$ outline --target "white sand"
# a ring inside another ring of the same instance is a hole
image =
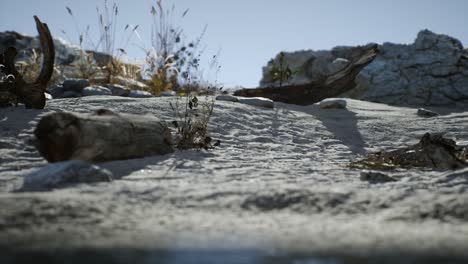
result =
[[[0,109],[0,247],[11,249],[60,249],[114,247],[147,249],[202,248],[241,248],[280,252],[296,252],[326,254],[408,254],[468,256],[468,170],[456,172],[438,172],[413,169],[390,172],[399,181],[382,184],[370,184],[360,180],[360,171],[346,166],[366,153],[381,149],[388,150],[416,143],[425,132],[446,132],[446,136],[468,144],[468,110],[434,109],[443,115],[431,118],[418,117],[415,109],[395,107],[347,99],[347,109],[321,109],[315,106],[298,106],[276,103],[274,109],[251,106],[239,103],[217,101],[210,126],[213,138],[221,140],[221,146],[211,151],[180,151],[169,155],[97,164],[113,172],[115,179],[112,183],[82,184],[49,192],[27,193],[12,192],[21,187],[23,177],[47,164],[28,143],[38,119],[48,112],[61,110],[87,112],[102,108],[129,113],[150,113],[167,120],[174,120],[169,105],[170,98],[135,99],[103,96],[49,101],[45,110],[26,110],[21,107]]]

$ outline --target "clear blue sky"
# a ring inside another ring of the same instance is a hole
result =
[[[207,46],[205,53],[206,57],[212,56],[221,48],[221,70],[217,80],[227,86],[242,85],[248,87],[256,87],[261,77],[261,67],[281,50],[290,51],[306,49],[327,49],[339,45],[354,45],[372,42],[382,43],[387,41],[399,43],[412,43],[418,31],[426,28],[436,32],[450,35],[459,39],[466,45],[468,41],[468,0],[280,0],[164,0],[166,7],[175,4],[178,15],[188,8],[190,13],[180,22],[187,36],[195,39],[201,32],[205,25],[209,25],[203,41]],[[0,31],[13,30],[28,34],[36,34],[32,16],[37,15],[49,25],[53,35],[66,38],[60,31],[65,30],[73,41],[77,42],[77,35],[73,20],[67,15],[65,6],[72,8],[82,30],[88,25],[97,30],[96,5],[102,5],[102,0],[1,0],[0,11]],[[150,7],[156,0],[116,0],[119,7],[118,25],[122,29],[127,23],[140,25],[139,32],[144,41],[149,45],[151,22]],[[143,58],[143,53],[134,45],[130,44],[126,49],[132,57]],[[134,38],[135,43],[142,44]],[[206,69],[208,64],[205,59]]]

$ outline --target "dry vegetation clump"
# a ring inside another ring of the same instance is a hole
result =
[[[100,39],[95,43],[90,38],[89,25],[85,31],[80,31],[72,10],[67,6],[67,11],[74,21],[79,37],[79,44],[83,52],[79,62],[75,66],[82,78],[92,80],[100,77],[103,73],[108,83],[112,83],[116,77],[121,77],[139,81],[145,83],[152,94],[157,95],[165,91],[174,91],[180,96],[175,103],[170,105],[175,114],[177,120],[173,122],[176,138],[176,147],[180,149],[207,149],[219,144],[219,142],[213,142],[208,135],[208,124],[213,111],[214,103],[213,99],[200,102],[197,95],[206,94],[212,94],[216,91],[221,89],[217,83],[213,84],[203,79],[200,67],[200,59],[204,50],[200,44],[207,27],[205,26],[200,36],[193,41],[188,41],[185,36],[181,27],[175,23],[175,5],[168,9],[163,6],[162,0],[156,0],[149,11],[153,19],[150,43],[150,48],[146,47],[137,30],[138,26],[126,25],[123,31],[129,33],[125,41],[117,49],[116,42],[118,7],[115,2],[111,4],[106,0],[104,0],[103,9],[97,9],[99,21],[99,29]],[[122,57],[127,55],[125,48],[134,35],[142,42],[141,48],[146,52],[145,60],[140,67],[134,64],[124,63]],[[98,63],[92,52],[86,51],[83,47],[86,40],[92,51],[98,51],[109,55],[106,61]],[[218,59],[220,54],[216,54],[212,59],[209,69],[215,69],[217,75],[220,68]],[[182,19],[186,16],[189,10],[187,8],[180,17]]]
[[[122,40],[117,49],[116,44],[116,32],[123,32],[117,29],[117,17],[119,12],[118,5],[114,2],[111,6],[107,0],[104,0],[104,4],[102,9],[96,8],[98,19],[99,39],[95,42],[90,36],[90,26],[88,25],[85,30],[81,30],[71,8],[66,6],[67,13],[73,18],[79,41],[79,45],[81,49],[80,59],[73,65],[78,72],[80,78],[84,78],[88,79],[92,82],[95,78],[104,78],[106,83],[112,83],[115,78],[119,76],[126,78],[141,79],[139,71],[134,69],[137,65],[132,65],[125,63],[123,57],[127,54],[125,49],[136,32],[138,26],[133,26],[128,24],[124,27]],[[104,54],[99,60],[95,57],[97,51]],[[89,47],[88,51],[84,47],[85,45]]]
[[[180,103],[178,98],[175,104],[169,103],[177,118],[172,123],[176,131],[175,145],[179,149],[209,149],[220,144],[220,140],[214,141],[208,134],[208,126],[210,118],[213,112],[214,104],[214,100],[213,98],[200,102],[197,96],[190,94],[184,98],[186,102]]]
[[[17,61],[15,65],[19,72],[23,77],[25,81],[30,83],[34,82],[39,75],[41,70],[43,57],[41,51],[35,49],[31,49],[31,54],[23,60]],[[54,65],[54,70],[52,76],[47,85],[48,86],[52,86],[60,83],[64,81],[65,77],[63,74],[63,70],[61,65]]]
[[[151,37],[151,47],[146,49],[146,63],[144,71],[144,78],[148,80],[147,84],[151,87],[153,94],[157,95],[161,92],[170,90],[186,94],[190,91],[197,90],[201,87],[200,59],[203,53],[203,49],[199,46],[206,31],[206,25],[198,38],[193,41],[188,41],[183,33],[183,29],[175,23],[175,6],[166,10],[162,3],[162,0],[158,0],[155,5],[151,7],[151,14],[153,19]],[[186,9],[179,18],[183,19],[190,10]]]
[[[197,91],[203,94],[212,93],[219,89],[217,84],[210,84],[202,78],[203,74],[200,68],[200,60],[204,50],[201,46],[201,41],[206,31],[206,25],[198,38],[192,41],[187,40],[182,28],[175,21],[175,5],[168,9],[164,6],[162,0],[156,0],[149,11],[152,17],[152,26],[150,42],[150,47],[146,47],[143,40],[138,32],[138,25],[127,24],[124,28],[120,44],[116,45],[117,31],[117,18],[119,11],[118,4],[105,0],[102,8],[97,8],[99,35],[99,39],[94,42],[90,36],[90,26],[86,26],[86,30],[81,30],[71,8],[66,7],[68,13],[73,19],[78,36],[79,45],[82,51],[79,61],[73,64],[80,78],[85,78],[91,81],[104,78],[106,83],[112,83],[119,77],[136,80],[144,83],[149,87],[148,91],[157,96],[162,92],[171,90],[181,94],[187,94],[191,91]],[[132,64],[124,62],[127,55],[126,48],[134,36],[141,42],[140,46],[146,53],[144,61],[138,64]],[[216,63],[216,72],[219,68],[218,61],[219,53],[213,57],[210,67],[212,70],[212,65]],[[110,56],[98,59],[94,56],[97,51]],[[184,18],[190,10],[186,9],[181,15],[180,19]],[[85,50],[84,46],[90,47]]]

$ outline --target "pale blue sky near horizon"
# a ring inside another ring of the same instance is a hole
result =
[[[220,64],[222,68],[217,77],[217,81],[228,87],[239,85],[246,87],[256,87],[261,79],[262,67],[280,51],[293,51],[307,49],[328,49],[340,45],[360,45],[372,42],[412,43],[420,30],[427,29],[452,36],[461,40],[464,45],[468,46],[468,1],[464,0],[292,0],[285,1],[276,0],[163,0],[163,4],[168,7],[175,4],[176,22],[180,24],[189,40],[198,37],[206,24],[207,30],[202,42],[206,47],[204,59],[201,66],[208,72],[208,59],[220,50]],[[102,0],[0,0],[0,31],[12,30],[31,35],[37,35],[32,15],[36,15],[49,26],[53,35],[78,43],[78,34],[72,18],[68,16],[65,7],[70,6],[82,31],[88,25],[97,32],[98,28],[98,19],[95,6],[103,6]],[[115,0],[119,8],[117,28],[123,30],[126,24],[139,25],[138,31],[144,43],[135,38],[125,48],[131,58],[142,59],[144,54],[138,46],[149,46],[152,18],[150,12],[151,6],[157,0]],[[188,7],[189,11],[183,20],[178,18]],[[121,37],[117,35],[116,46],[123,45]],[[207,78],[215,78],[211,72]],[[66,31],[67,35],[62,34],[62,30]]]

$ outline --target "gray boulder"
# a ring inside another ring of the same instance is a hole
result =
[[[79,93],[86,87],[90,86],[90,84],[89,80],[85,79],[68,79],[64,81],[62,85],[64,90],[69,91],[73,91]]]
[[[154,96],[150,93],[145,91],[137,90],[131,90],[128,96],[128,97],[139,98],[145,98],[152,97]]]
[[[104,95],[112,95],[112,93],[110,89],[104,87],[98,86],[91,86],[87,87],[86,86],[83,90],[82,88],[81,94],[84,96]]]
[[[410,45],[401,45],[386,43],[380,47],[381,53],[374,62],[363,69],[357,81],[359,86],[348,95],[354,98],[397,105],[419,106],[423,105],[430,106],[436,106],[453,105],[459,103],[468,103],[468,77],[462,73],[467,71],[468,67],[462,63],[466,54],[460,41],[446,35],[436,34],[427,30],[423,30],[418,35],[414,43]]]
[[[52,96],[52,98],[59,98],[63,97],[63,95],[65,91],[63,88],[63,85],[54,85],[56,86],[49,87],[46,92]]]
[[[421,108],[420,107],[417,111],[417,115],[421,117],[434,117],[439,115],[439,114],[433,111],[427,109]]]
[[[171,97],[176,96],[176,92],[174,91],[164,91],[160,93],[159,96],[164,97]]]
[[[220,96],[216,96],[216,100],[222,101],[235,102],[239,102],[239,98],[235,96],[229,95],[218,95]]]
[[[239,103],[245,104],[253,106],[269,108],[274,108],[274,103],[271,99],[260,97],[254,97],[250,98],[238,97],[239,101]]]
[[[79,93],[74,91],[65,91],[60,98],[75,98],[83,96]]]
[[[116,84],[106,84],[105,87],[106,87],[111,91],[112,95],[119,96],[127,96],[130,94],[131,90],[122,85]]]
[[[385,183],[390,182],[394,182],[398,180],[393,177],[388,175],[380,172],[370,171],[363,171],[362,173],[361,171],[360,177],[361,181],[365,181],[370,183],[372,184]]]
[[[146,84],[136,80],[127,78],[124,78],[120,76],[117,76],[112,78],[112,82],[115,83],[116,83],[129,88],[133,90],[133,89],[138,90],[147,90],[148,88],[148,86]]]
[[[346,100],[333,98],[328,98],[330,99],[326,99],[318,103],[316,103],[316,105],[323,109],[346,109],[347,104]]]

